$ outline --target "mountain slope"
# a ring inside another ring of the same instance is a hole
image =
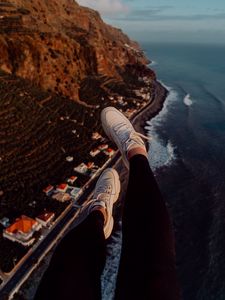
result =
[[[98,75],[111,77],[118,81],[125,81],[122,75],[128,65],[141,65],[144,69],[147,61],[142,52],[137,44],[133,42],[119,30],[105,24],[102,20],[100,16],[96,11],[80,6],[72,0],[47,0],[43,1],[33,0],[9,0],[6,2],[0,2],[0,69],[7,72],[32,81],[43,89],[65,95],[74,100],[79,100],[79,88],[83,80],[88,77]]]

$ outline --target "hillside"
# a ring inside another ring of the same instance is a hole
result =
[[[155,74],[145,66],[148,62],[137,44],[133,42],[119,30],[105,24],[97,12],[80,6],[72,0],[42,0],[12,0],[0,1],[0,218],[7,217],[12,224],[22,213],[34,218],[44,210],[53,211],[58,217],[68,204],[59,202],[44,194],[43,189],[50,184],[55,186],[67,180],[70,176],[74,175],[74,167],[83,162],[87,163],[93,160],[99,167],[108,159],[103,153],[94,159],[90,155],[90,151],[98,146],[99,142],[92,140],[92,133],[97,132],[103,135],[99,119],[101,109],[111,104],[126,113],[135,112],[154,98]],[[10,241],[2,237],[3,227],[0,224],[0,270],[9,271],[28,249],[16,243]],[[89,178],[80,176],[76,185],[81,188]],[[67,161],[68,155],[73,157],[73,163]],[[144,98],[142,94],[149,95]],[[122,96],[123,101],[119,100]]]
[[[115,81],[124,82],[124,73],[127,69],[127,65],[136,65],[143,66],[143,71],[148,72],[145,67],[147,60],[137,44],[129,39],[121,30],[113,28],[103,22],[98,12],[80,6],[72,0],[48,0],[43,1],[33,0],[9,0],[6,2],[0,1],[0,68],[6,72],[30,80],[45,90],[58,93],[68,97],[76,101],[81,101],[88,102],[88,99],[84,99],[79,92],[80,87],[87,78],[95,76],[106,76]]]

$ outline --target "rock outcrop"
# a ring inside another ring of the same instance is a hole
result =
[[[91,76],[106,76],[119,81],[125,81],[122,74],[129,69],[127,66],[137,66],[146,71],[146,66],[147,60],[138,45],[130,40],[121,30],[112,27],[104,23],[98,12],[88,8],[82,7],[72,0],[7,0],[7,2],[0,1],[0,69],[8,73],[30,80],[43,89],[66,96],[76,101],[80,101],[79,89],[82,81]]]

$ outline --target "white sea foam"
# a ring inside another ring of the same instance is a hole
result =
[[[191,98],[190,94],[187,94],[184,98],[183,102],[184,102],[185,105],[190,106],[194,103],[193,102]]]
[[[171,164],[176,158],[175,153],[175,147],[171,141],[164,141],[160,138],[158,130],[160,126],[165,119],[171,105],[178,100],[178,94],[176,90],[166,85],[161,82],[161,83],[169,92],[166,100],[165,100],[163,108],[156,117],[149,121],[148,120],[146,128],[149,135],[153,138],[150,142],[149,151],[149,158],[151,166],[154,170],[163,166],[167,166]]]
[[[151,61],[151,63],[149,65],[150,67],[158,65],[159,64],[155,61]]]
[[[167,97],[165,101],[162,109],[154,118],[149,121],[147,121],[147,123],[150,127],[154,127],[163,120],[165,116],[168,112],[168,109],[171,104],[178,100],[178,94],[176,90],[171,87],[168,86],[161,82],[160,82],[168,91],[169,92]]]
[[[166,164],[166,165],[170,165],[176,158],[175,151],[175,147],[172,143],[171,141],[168,141],[167,145],[166,149],[167,147],[168,158]]]

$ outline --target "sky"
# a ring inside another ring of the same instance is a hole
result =
[[[176,42],[211,43],[225,43],[225,0],[78,0],[77,2],[81,4],[98,10],[105,21],[110,24],[120,28],[132,38],[142,42],[154,41],[157,42]]]

